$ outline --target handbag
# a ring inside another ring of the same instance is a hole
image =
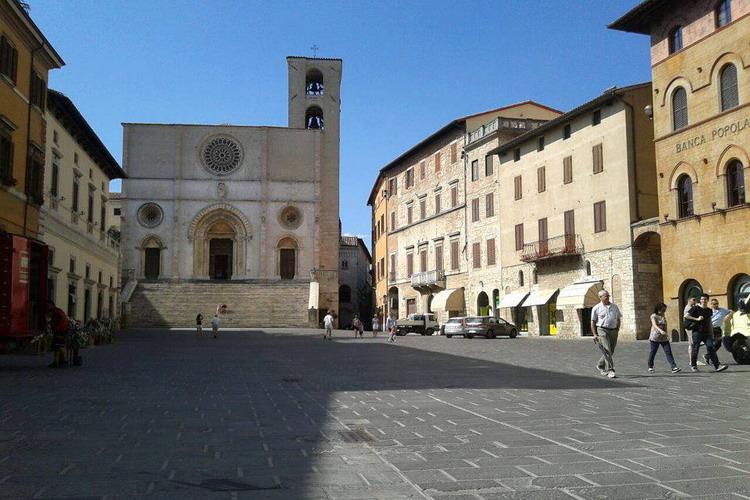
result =
[[[698,326],[698,322],[693,320],[687,319],[685,319],[684,324],[684,328],[687,330],[694,330]]]

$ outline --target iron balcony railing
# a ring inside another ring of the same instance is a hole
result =
[[[411,285],[415,288],[438,286],[444,285],[445,281],[445,272],[442,270],[434,270],[415,273],[411,276]]]
[[[466,141],[467,145],[479,140],[488,135],[500,129],[511,130],[517,130],[523,132],[531,130],[540,126],[547,122],[542,120],[505,118],[499,117],[483,125],[467,134]]]
[[[567,234],[530,243],[525,244],[522,251],[521,260],[525,262],[532,262],[555,257],[564,256],[579,255],[583,253],[583,245],[580,235],[576,234]]]

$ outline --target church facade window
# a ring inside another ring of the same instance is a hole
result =
[[[324,130],[324,121],[323,112],[321,108],[317,106],[312,106],[307,109],[306,113],[305,122],[305,128],[310,129],[315,129]]]
[[[201,160],[203,164],[212,174],[221,176],[230,174],[240,166],[243,158],[243,152],[238,142],[232,138],[227,136],[218,136],[210,139],[204,144],[201,153]]]
[[[163,212],[161,208],[158,204],[151,202],[140,205],[137,214],[138,221],[142,226],[150,228],[157,227],[163,221]]]
[[[281,210],[279,217],[280,222],[282,226],[288,229],[296,229],[301,225],[302,221],[302,215],[299,209],[293,206],[288,206]]]
[[[315,96],[324,95],[325,89],[323,75],[318,69],[312,69],[307,72],[306,76],[306,80],[305,87],[306,95],[313,95]]]

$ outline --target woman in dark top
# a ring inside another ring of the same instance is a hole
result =
[[[701,341],[705,343],[709,358],[714,366],[716,373],[727,369],[727,365],[721,365],[716,354],[713,337],[713,330],[711,320],[713,312],[708,305],[709,295],[704,293],[700,296],[699,304],[692,307],[684,317],[687,320],[694,323],[688,327],[692,332],[693,348],[691,354],[691,368],[693,372],[698,372],[697,360]]]
[[[665,314],[667,307],[664,303],[659,303],[655,306],[654,313],[650,316],[651,324],[651,328],[649,338],[651,348],[648,360],[648,373],[654,373],[654,362],[655,356],[660,346],[662,346],[673,373],[677,373],[682,370],[676,365],[671,349],[670,340],[667,331],[667,324]]]
[[[196,317],[196,323],[198,337],[203,335],[202,326],[202,322],[203,318],[202,314],[199,313]]]

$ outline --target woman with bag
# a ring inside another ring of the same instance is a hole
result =
[[[650,315],[651,327],[649,339],[650,343],[650,353],[648,359],[648,373],[654,373],[654,360],[660,345],[663,348],[668,362],[672,368],[672,373],[679,373],[681,369],[677,367],[672,353],[670,341],[667,332],[667,328],[666,319],[664,315],[667,307],[664,303],[657,303],[654,309],[654,313]]]

